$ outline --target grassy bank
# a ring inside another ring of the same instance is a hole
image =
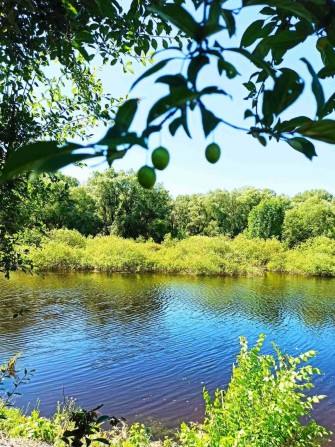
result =
[[[230,239],[224,236],[216,237],[196,236],[181,240],[167,240],[160,245],[149,241],[143,242],[111,236],[101,236],[93,238],[86,238],[74,230],[53,230],[44,240],[40,248],[31,249],[31,256],[36,267],[42,271],[73,270],[92,270],[108,272],[150,272],[173,273],[200,275],[255,275],[262,274],[268,271],[320,276],[335,276],[335,240],[323,236],[311,239],[297,247],[293,249],[289,249],[282,243],[275,239],[249,239],[243,235]]]

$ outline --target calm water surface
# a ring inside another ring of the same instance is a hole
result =
[[[335,279],[309,279],[290,276],[269,275],[261,278],[201,278],[168,276],[76,274],[49,274],[42,278],[37,276],[13,275],[10,281],[0,278],[0,364],[17,351],[24,353],[20,365],[37,370],[31,383],[21,390],[24,394],[17,403],[23,406],[41,399],[40,408],[43,415],[49,416],[54,413],[57,401],[63,400],[63,394],[75,397],[80,405],[89,408],[103,402],[106,413],[124,417],[129,421],[138,420],[153,424],[159,421],[166,427],[177,427],[181,421],[201,420],[203,412],[202,387],[207,386],[211,392],[217,387],[225,387],[229,381],[232,363],[239,350],[239,336],[244,335],[254,344],[259,333],[267,333],[265,351],[271,351],[271,339],[290,354],[298,354],[305,350],[314,349],[319,353],[314,363],[326,373],[316,381],[317,393],[330,396],[318,407],[315,417],[335,432]],[[26,311],[21,316],[13,320],[13,314],[22,308]]]

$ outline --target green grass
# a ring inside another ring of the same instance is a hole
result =
[[[256,275],[263,274],[268,271],[321,276],[335,276],[335,240],[325,237],[319,237],[311,239],[293,249],[289,249],[286,245],[275,239],[250,239],[244,235],[240,235],[233,240],[223,236],[216,237],[196,236],[181,240],[167,240],[160,245],[150,241],[137,241],[111,236],[84,237],[75,230],[53,230],[43,241],[40,248],[31,248],[30,255],[37,269],[44,271],[73,270],[89,270],[109,272],[155,272],[200,275]]]

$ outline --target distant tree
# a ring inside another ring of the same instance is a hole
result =
[[[236,189],[230,192],[219,190],[210,194],[217,218],[219,229],[219,233],[227,235],[231,237],[235,237],[246,229],[248,224],[248,216],[252,209],[256,206],[264,199],[274,197],[275,193],[273,191],[266,189],[258,189],[250,187],[246,187],[244,188]]]
[[[85,236],[98,234],[102,229],[103,224],[98,212],[98,207],[96,202],[92,196],[89,193],[86,187],[82,186],[78,186],[69,188],[69,199],[72,205],[67,214],[64,226],[69,229],[75,229]]]
[[[248,218],[248,233],[250,237],[255,238],[267,239],[273,237],[281,239],[283,230],[283,226],[285,211],[285,206],[282,200],[278,198],[271,199],[266,199],[262,201],[255,207],[251,211]]]
[[[141,187],[137,180],[136,174],[132,172],[117,172],[112,169],[109,169],[102,173],[95,172],[93,176],[89,181],[87,188],[96,201],[98,209],[98,213],[103,225],[103,234],[115,234],[127,238],[137,238],[141,236],[146,239],[151,238],[158,242],[162,241],[165,235],[171,231],[171,200],[167,191],[162,186],[158,185],[151,190],[146,190]]]
[[[335,209],[333,204],[325,200],[320,200],[315,197],[306,200],[293,207],[293,208],[287,211],[285,215],[283,235],[285,240],[290,247],[305,241],[310,238],[324,235],[333,238],[335,237]]]
[[[217,190],[204,194],[196,194],[188,196],[181,196],[177,197],[173,205],[173,234],[177,237],[184,237],[194,235],[202,235],[213,236],[221,234],[234,237],[244,231],[248,224],[248,217],[251,210],[263,199],[269,197],[274,197],[274,192],[269,190],[257,190],[256,188],[246,187],[229,192],[225,190]]]
[[[292,202],[296,203],[305,201],[313,198],[321,201],[324,200],[329,202],[333,200],[334,196],[330,193],[327,191],[323,189],[313,189],[315,190],[310,190],[299,193],[293,196],[292,201]]]

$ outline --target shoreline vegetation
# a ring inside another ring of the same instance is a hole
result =
[[[232,239],[225,236],[210,237],[204,236],[195,236],[180,240],[167,238],[160,244],[150,241],[126,239],[115,236],[107,236],[85,237],[75,230],[61,229],[52,231],[44,237],[39,247],[21,247],[29,249],[29,257],[37,271],[87,271],[141,273],[159,273],[230,276],[241,275],[251,276],[262,275],[267,272],[285,273],[312,276],[335,277],[335,240],[324,236],[309,239],[293,248],[289,248],[286,244],[275,239],[252,239],[242,234]]]
[[[217,190],[202,194],[182,195],[173,198],[163,185],[157,184],[153,189],[145,190],[139,185],[135,172],[117,172],[111,168],[103,172],[95,172],[85,185],[80,185],[76,179],[59,174],[28,183],[29,197],[17,201],[0,212],[0,225],[14,224],[0,247],[0,269],[9,277],[11,271],[29,269],[32,263],[41,270],[72,270],[114,272],[147,272],[204,275],[259,275],[265,272],[281,272],[320,276],[335,276],[335,196],[326,190],[309,190],[291,197],[277,194],[272,190],[248,187],[232,190]]]

